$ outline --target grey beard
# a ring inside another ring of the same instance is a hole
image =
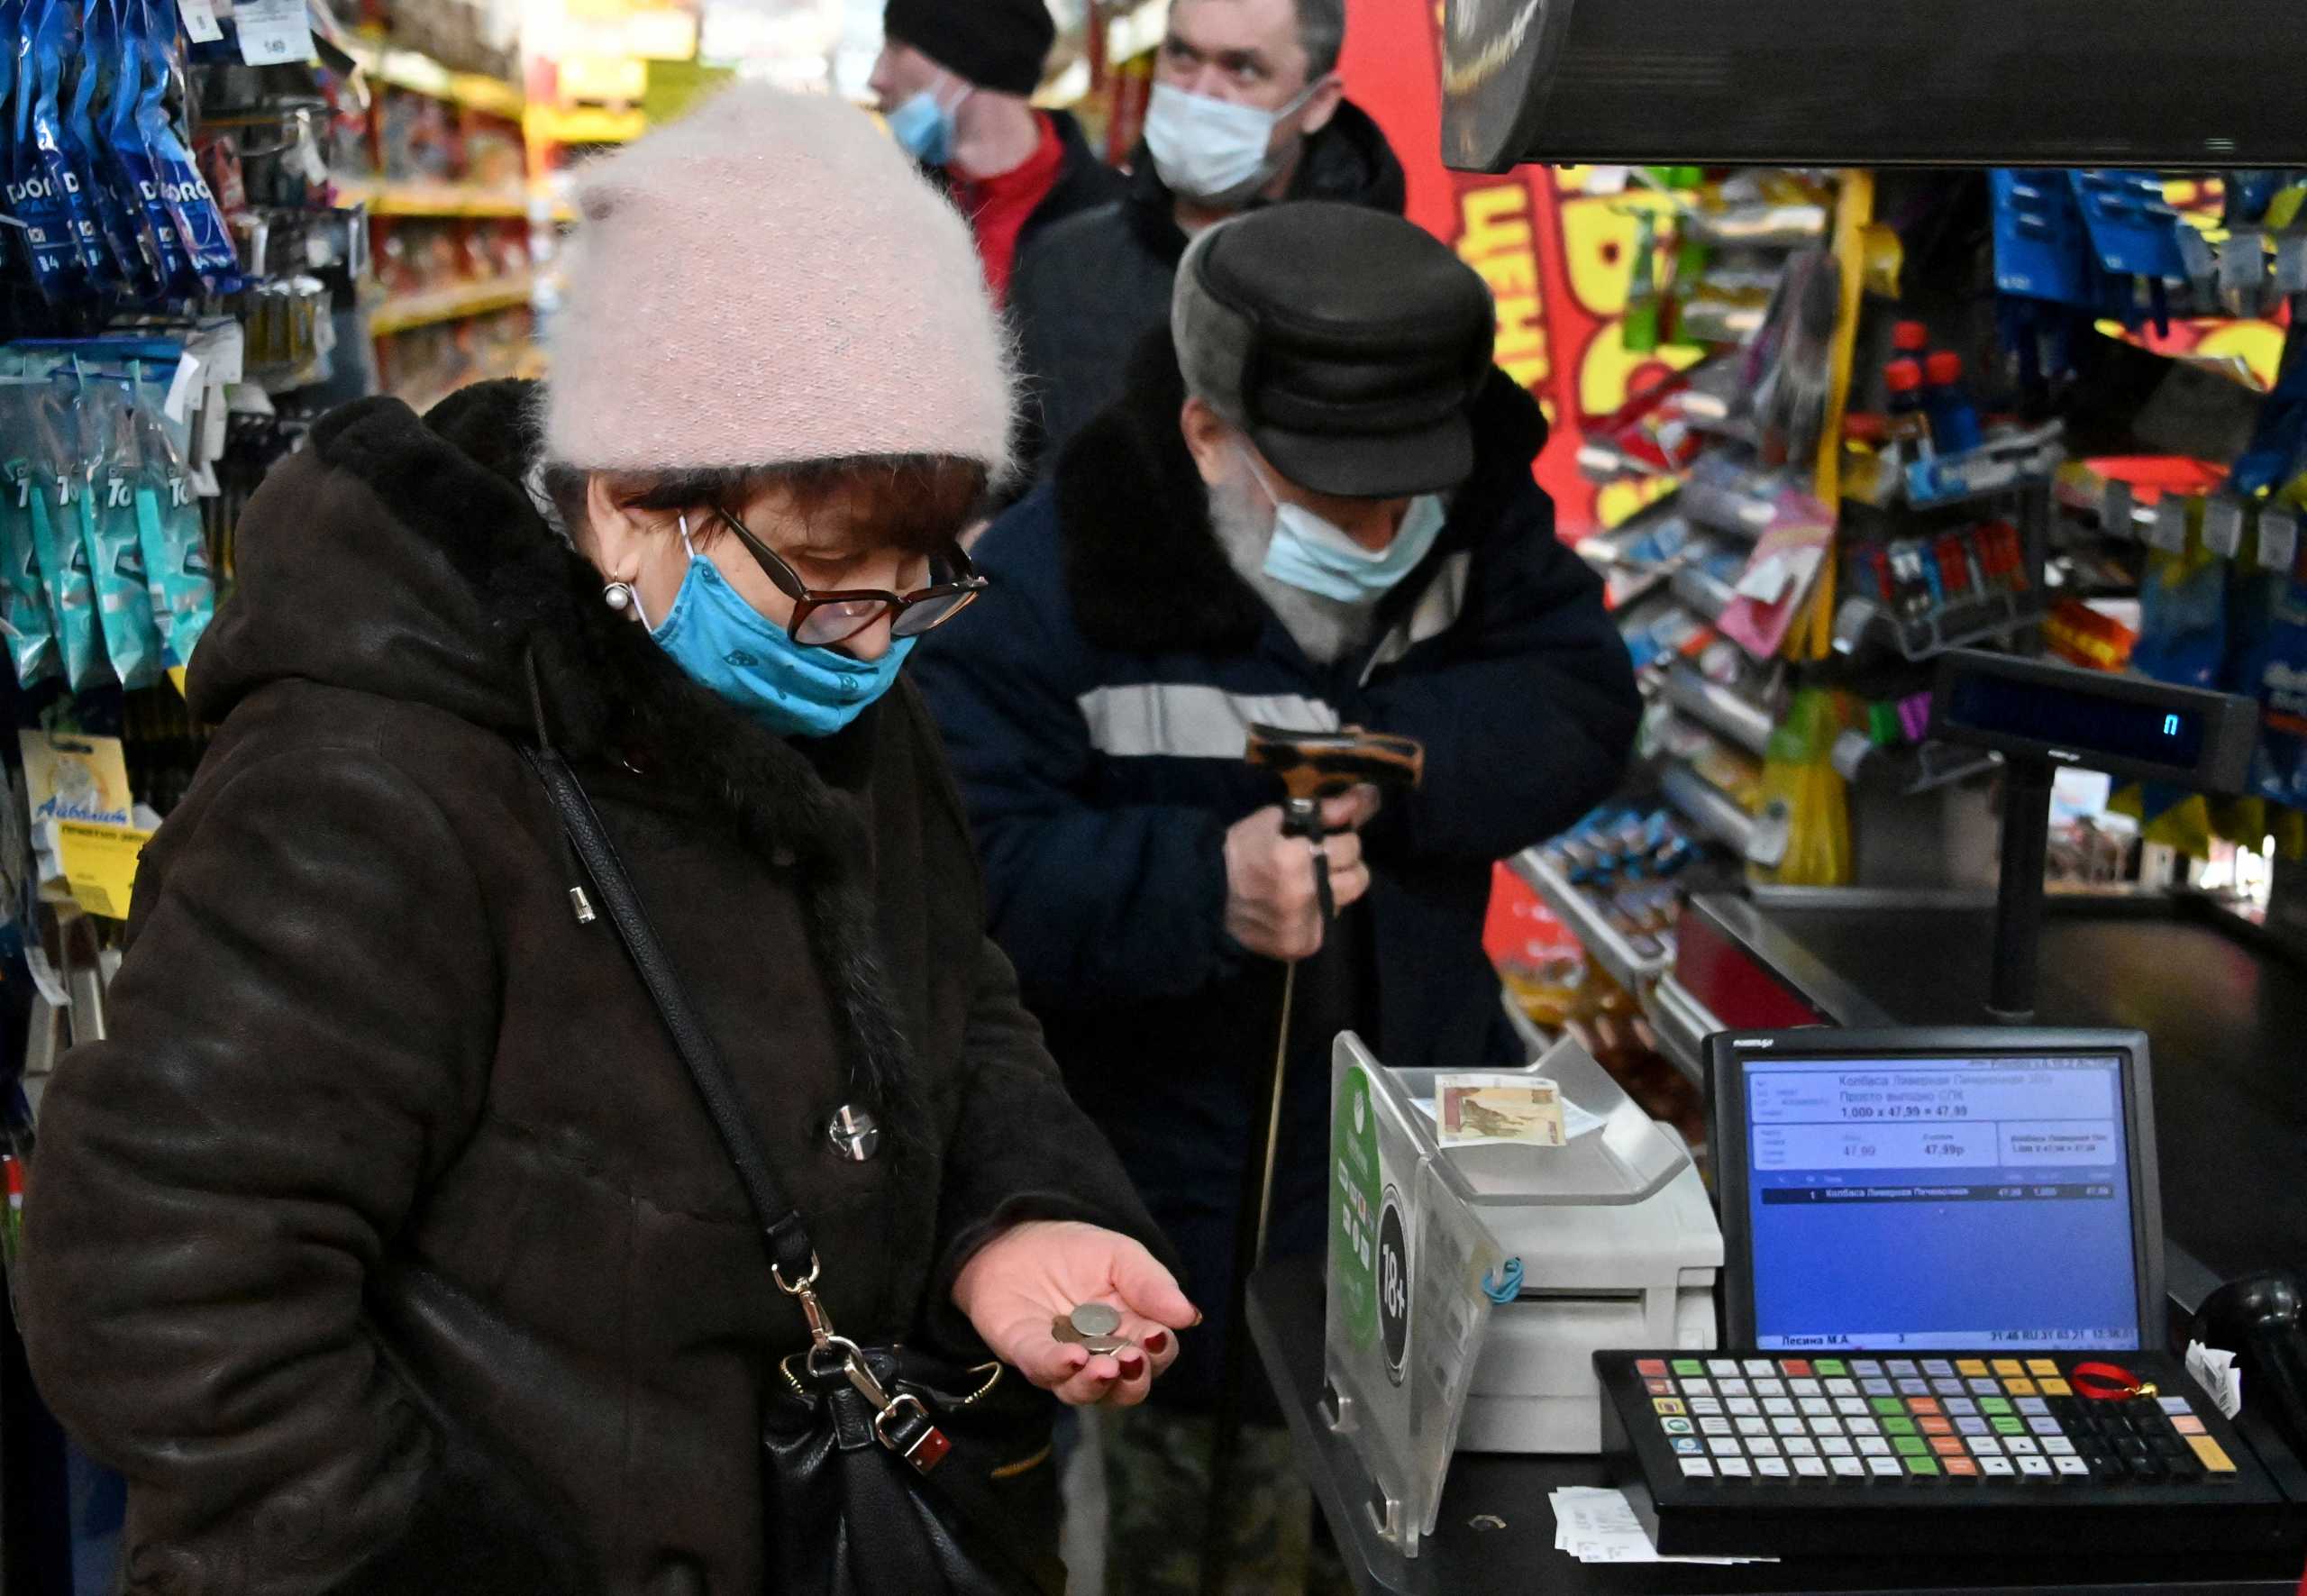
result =
[[[1274,614],[1308,657],[1320,665],[1334,664],[1348,652],[1367,643],[1375,634],[1378,597],[1348,604],[1309,592],[1267,575],[1263,566],[1274,534],[1274,509],[1260,491],[1245,480],[1236,479],[1209,486],[1208,512],[1213,531],[1234,570]]]

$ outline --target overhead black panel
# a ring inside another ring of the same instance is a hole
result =
[[[2142,167],[2166,169],[2307,166],[2307,98],[2293,67],[2307,37],[2306,0],[1445,0],[1444,159],[1459,169],[1500,171],[1523,161]]]

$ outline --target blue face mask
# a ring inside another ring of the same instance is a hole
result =
[[[950,105],[941,103],[935,89],[926,87],[914,94],[886,115],[887,123],[897,142],[917,160],[926,165],[943,167],[950,163],[957,133],[957,116],[961,103],[968,97],[966,92]]]
[[[878,660],[869,662],[836,651],[796,643],[784,627],[767,621],[730,586],[713,561],[692,551],[685,577],[671,609],[651,635],[691,679],[734,704],[780,735],[825,738],[843,729],[890,689],[917,638],[896,640]]]
[[[1384,550],[1374,552],[1363,548],[1333,524],[1303,507],[1281,500],[1245,455],[1242,459],[1275,506],[1275,525],[1263,569],[1267,576],[1315,595],[1343,603],[1367,603],[1391,591],[1427,556],[1446,523],[1447,511],[1440,495],[1426,494],[1411,500],[1392,541]]]

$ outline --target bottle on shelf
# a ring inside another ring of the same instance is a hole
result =
[[[1916,454],[1926,456],[1932,451],[1931,429],[1924,406],[1924,374],[1922,367],[1913,360],[1902,358],[1890,361],[1883,369],[1887,399],[1888,437],[1895,445],[1910,446]]]
[[[1957,454],[1979,447],[1983,436],[1980,420],[1965,385],[1965,365],[1960,353],[1943,350],[1930,353],[1926,363],[1922,406],[1928,415],[1934,443],[1940,453]]]

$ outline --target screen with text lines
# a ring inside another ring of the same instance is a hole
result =
[[[2141,1345],[2120,1060],[2111,1057],[1998,1058],[1748,1061],[1745,1066],[1750,1236],[1757,1343],[1761,1348],[2132,1350]]]

